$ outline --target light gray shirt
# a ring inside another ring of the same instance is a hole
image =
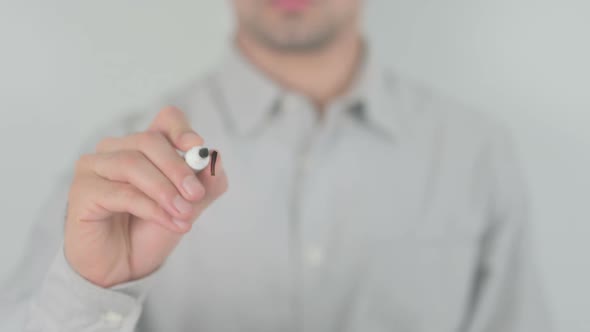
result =
[[[160,104],[174,104],[186,112],[195,130],[204,137],[207,145],[221,151],[229,181],[229,191],[204,212],[167,261],[151,276],[107,289],[94,286],[71,269],[64,257],[61,242],[70,171],[63,179],[33,228],[26,258],[6,291],[1,310],[4,320],[21,321],[27,331],[288,331],[341,332],[345,331],[470,332],[549,331],[547,316],[529,251],[526,187],[511,139],[503,125],[384,67],[370,53],[351,91],[328,105],[323,118],[306,97],[277,85],[251,64],[234,48],[218,70],[186,86]],[[90,138],[81,150],[90,152],[99,138],[145,130],[160,105],[151,110],[128,116]]]

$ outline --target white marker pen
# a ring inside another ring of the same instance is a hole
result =
[[[217,157],[217,151],[213,150],[211,153],[208,148],[200,146],[195,146],[187,151],[183,156],[188,166],[192,168],[195,172],[199,172],[206,168],[209,165],[211,165],[211,175],[214,176],[215,174],[215,165]]]

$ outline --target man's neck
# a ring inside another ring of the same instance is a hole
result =
[[[360,34],[356,33],[341,34],[344,35],[323,49],[312,52],[288,53],[270,49],[265,47],[245,34],[238,32],[236,40],[238,47],[252,63],[280,84],[290,89],[298,92],[310,98],[319,110],[323,110],[332,100],[346,92],[352,84],[360,64],[363,50],[363,43]]]

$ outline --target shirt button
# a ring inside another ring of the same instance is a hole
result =
[[[310,246],[306,251],[305,257],[307,262],[308,266],[313,267],[318,267],[323,263],[324,259],[324,251],[321,247],[317,246]]]
[[[113,327],[119,327],[123,319],[123,315],[113,311],[106,311],[102,316],[102,320],[110,326]]]

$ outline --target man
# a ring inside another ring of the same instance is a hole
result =
[[[377,63],[360,33],[361,0],[234,0],[238,23],[233,52],[217,71],[173,96],[161,112],[130,117],[92,139],[60,191],[39,220],[25,266],[10,298],[24,299],[26,331],[428,331],[544,331],[548,329],[527,242],[527,213],[524,186],[511,144],[503,127],[388,71]],[[195,174],[177,153],[204,144],[221,152],[215,177],[206,171]],[[61,227],[67,200],[65,230]]]

